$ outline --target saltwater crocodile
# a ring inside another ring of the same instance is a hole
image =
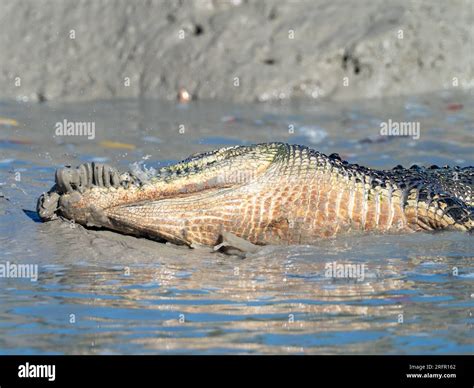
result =
[[[376,170],[343,161],[336,153],[328,156],[304,146],[275,143],[254,145],[230,147],[192,156],[177,164],[154,171],[119,172],[110,166],[97,163],[85,163],[76,168],[67,167],[56,170],[56,184],[39,198],[37,208],[39,216],[45,221],[61,217],[86,226],[101,227],[127,234],[142,236],[178,244],[213,246],[222,242],[222,236],[231,235],[258,245],[273,244],[312,244],[319,238],[350,232],[401,232],[448,229],[471,232],[474,224],[474,204],[472,194],[474,178],[474,167],[412,167],[408,169],[398,166],[390,170]]]

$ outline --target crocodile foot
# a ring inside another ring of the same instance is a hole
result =
[[[57,170],[55,176],[55,184],[50,191],[42,194],[39,198],[37,204],[37,210],[38,214],[43,221],[53,220],[61,216],[66,216],[66,218],[73,218],[68,216],[72,210],[73,204],[78,203],[83,199],[83,194],[89,192],[93,189],[108,189],[113,188],[117,189],[121,187],[127,188],[133,181],[132,177],[127,173],[120,175],[116,169],[106,164],[92,162],[83,164],[75,168],[68,166]]]
[[[236,255],[244,259],[248,254],[254,253],[258,251],[260,247],[246,240],[231,233],[227,232],[222,232],[221,237],[222,241],[217,245],[213,247],[214,251],[219,251],[231,255]]]

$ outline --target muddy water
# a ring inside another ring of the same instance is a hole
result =
[[[350,161],[378,168],[390,168],[397,164],[450,164],[473,165],[474,98],[469,95],[439,93],[434,95],[336,104],[300,102],[265,105],[231,105],[214,102],[200,102],[184,105],[154,101],[112,101],[64,105],[0,102],[0,264],[38,264],[38,279],[0,278],[0,354],[105,354],[138,353],[311,353],[334,354],[367,353],[389,354],[424,353],[473,353],[474,269],[473,237],[461,233],[416,234],[400,236],[371,235],[315,241],[315,246],[265,247],[244,260],[202,250],[191,250],[103,231],[88,230],[65,222],[39,223],[33,212],[37,196],[52,186],[55,168],[90,161],[108,162],[124,169],[137,160],[152,168],[182,159],[192,153],[229,145],[276,141],[305,144],[327,153],[337,152]],[[420,137],[380,137],[380,123],[390,120],[420,123]],[[64,120],[95,123],[95,139],[80,136],[55,136],[55,124]],[[363,271],[355,278],[333,278],[326,275],[327,263],[358,264]]]

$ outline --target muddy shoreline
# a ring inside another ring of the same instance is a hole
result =
[[[466,90],[474,87],[473,47],[474,35],[472,24],[474,9],[470,0],[443,1],[439,0],[395,0],[388,3],[375,0],[352,1],[332,0],[265,1],[255,0],[208,0],[181,2],[162,0],[133,3],[127,0],[109,1],[3,0],[0,22],[0,99],[17,99],[23,101],[69,101],[120,98],[156,98],[175,100],[180,87],[195,98],[203,100],[246,101],[263,101],[296,98],[341,100],[416,94],[445,89]]]

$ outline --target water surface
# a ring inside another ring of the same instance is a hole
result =
[[[169,102],[131,100],[60,104],[0,102],[0,262],[38,264],[38,281],[0,277],[0,354],[177,354],[310,354],[444,354],[473,353],[474,247],[472,236],[451,232],[432,234],[343,236],[315,242],[314,246],[265,247],[244,260],[204,250],[192,250],[108,232],[88,230],[66,222],[39,223],[32,212],[38,196],[53,185],[55,168],[91,161],[107,162],[126,170],[131,162],[140,161],[149,167],[157,167],[183,159],[190,154],[223,146],[276,141],[305,144],[326,153],[337,152],[350,161],[376,168],[390,168],[398,164],[448,164],[473,165],[474,97],[464,94],[440,93],[431,95],[382,100],[339,103],[300,102],[240,105],[199,101],[185,106]],[[420,123],[421,137],[380,137],[380,123],[387,120]],[[95,139],[78,136],[55,136],[55,124],[62,120],[95,122]],[[364,279],[336,279],[325,276],[328,262],[364,264]]]

